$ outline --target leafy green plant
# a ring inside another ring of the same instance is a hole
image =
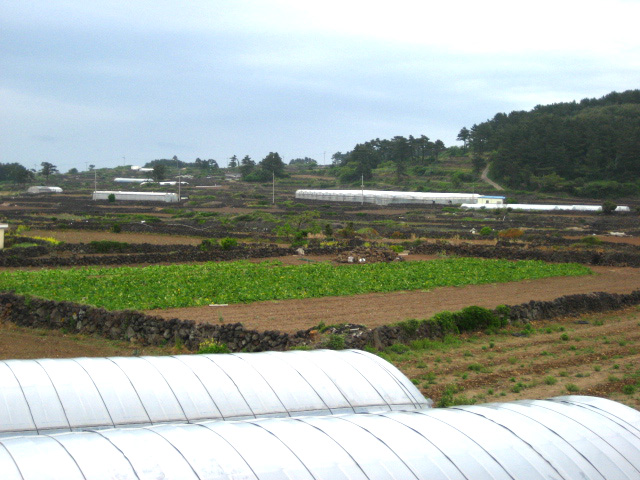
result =
[[[231,353],[230,349],[229,349],[225,343],[218,342],[215,338],[211,338],[200,343],[198,347],[197,354],[218,354]]]
[[[516,262],[470,258],[448,258],[422,262],[401,262],[365,264],[347,268],[321,262],[298,265],[279,265],[273,262],[252,263],[245,261],[195,264],[155,265],[144,267],[127,267],[105,268],[91,267],[63,269],[0,271],[0,283],[5,289],[50,299],[86,303],[110,309],[151,309],[207,305],[211,303],[244,303],[270,300],[352,295],[364,293],[436,288],[440,286],[491,283],[560,275],[577,275],[591,273],[588,268],[573,264],[547,264],[535,261]],[[484,311],[472,308],[463,313],[461,324],[467,327],[475,325],[481,328],[492,320]],[[443,333],[455,333],[458,328],[457,314],[442,312],[432,318],[442,329]],[[57,289],[51,289],[52,284],[58,285]]]
[[[345,349],[345,336],[338,334],[330,334],[327,338],[323,344],[323,347],[332,350],[341,350]]]

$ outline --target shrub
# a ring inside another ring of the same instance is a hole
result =
[[[233,238],[227,237],[220,239],[219,243],[221,248],[224,250],[229,250],[237,246],[238,244],[237,240]]]
[[[605,214],[609,214],[614,213],[617,207],[617,204],[611,201],[604,201],[602,205],[602,212]]]
[[[623,393],[628,395],[632,395],[636,392],[636,388],[635,386],[631,384],[627,384],[622,387],[622,391]]]
[[[512,228],[504,230],[498,232],[498,236],[503,239],[507,240],[511,240],[519,238],[524,234],[524,231],[520,229],[515,228]]]
[[[603,244],[602,240],[595,236],[585,236],[579,240],[580,243],[586,245],[591,246],[595,246]]]
[[[408,319],[410,320],[403,321],[396,324],[400,329],[406,336],[411,337],[415,336],[421,322],[415,319]]]
[[[114,203],[116,200],[115,194],[111,193],[112,194],[109,194],[107,198],[109,203]]]
[[[218,354],[231,353],[230,349],[229,349],[225,343],[219,342],[213,338],[204,341],[199,344],[197,354]]]
[[[120,224],[118,223],[114,223],[111,227],[111,232],[116,233],[120,233],[122,229]]]
[[[491,227],[485,226],[478,232],[483,236],[490,236],[493,234],[493,230]]]
[[[482,330],[494,326],[501,326],[501,320],[490,310],[482,307],[474,306],[469,306],[460,311],[455,314],[455,321],[459,331],[462,332],[467,331]]]
[[[572,383],[570,383],[566,385],[566,387],[567,391],[571,393],[575,393],[579,391],[579,387],[576,385]]]
[[[333,350],[341,350],[345,349],[345,339],[343,335],[337,334],[330,334],[326,340],[323,345],[325,348]]]
[[[456,322],[455,313],[448,311],[442,311],[433,316],[430,320],[437,323],[442,329],[443,333],[459,333],[458,327]]]
[[[214,239],[203,239],[199,247],[200,250],[206,252],[206,251],[210,251],[219,247],[219,243]]]
[[[393,251],[397,253],[401,253],[404,251],[404,247],[401,245],[390,245],[389,248]]]

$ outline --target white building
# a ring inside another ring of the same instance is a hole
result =
[[[57,193],[62,193],[62,188],[54,186],[32,186],[27,189],[27,193],[32,194]]]
[[[121,177],[117,177],[112,180],[116,183],[136,183],[134,184],[149,183],[154,181],[154,180],[150,178],[131,178]]]
[[[5,223],[0,223],[0,250],[4,248],[4,235],[5,231],[9,228],[9,225]]]
[[[111,191],[95,191],[92,195],[92,200],[108,200],[111,194],[115,195],[115,200],[120,201],[149,201],[156,202],[177,203],[179,200],[177,193],[149,192],[133,192]]]

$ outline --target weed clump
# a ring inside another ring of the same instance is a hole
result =
[[[198,347],[197,354],[217,354],[232,353],[228,347],[225,343],[219,342],[215,339],[211,338],[200,343]]]

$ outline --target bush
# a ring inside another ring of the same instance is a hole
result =
[[[112,194],[109,194],[107,198],[109,203],[115,203],[116,199],[115,194],[111,193]]]
[[[213,250],[218,248],[219,247],[219,243],[214,239],[203,239],[199,247],[200,250],[205,252]]]
[[[519,238],[524,234],[523,230],[515,228],[509,228],[511,229],[503,230],[498,232],[498,236],[503,239],[507,240],[511,240]]]
[[[604,201],[602,205],[602,212],[605,214],[609,214],[614,213],[617,207],[617,204],[611,201]]]
[[[603,242],[602,240],[595,236],[585,236],[579,240],[580,243],[585,245],[592,246],[597,246],[602,244]]]
[[[455,314],[449,311],[442,311],[433,316],[430,320],[437,323],[442,329],[443,333],[459,333],[456,321]]]
[[[224,250],[229,250],[237,246],[238,244],[237,240],[233,238],[227,237],[220,239],[219,243],[221,248]]]
[[[120,233],[122,229],[120,224],[118,223],[114,223],[111,227],[111,229],[110,229],[112,233]]]
[[[492,311],[482,307],[474,306],[469,306],[460,311],[455,314],[455,319],[459,332],[482,330],[491,327],[500,326],[501,321]]]
[[[199,344],[197,354],[218,354],[231,353],[230,349],[229,349],[225,343],[219,342],[213,338],[204,341]]]
[[[490,236],[493,234],[493,230],[491,227],[485,226],[479,231],[479,233],[480,235],[485,236]]]
[[[345,339],[343,335],[337,334],[330,334],[324,343],[322,347],[333,350],[341,350],[345,349]]]
[[[401,245],[390,245],[389,248],[393,251],[397,253],[401,253],[405,250],[403,246]]]

